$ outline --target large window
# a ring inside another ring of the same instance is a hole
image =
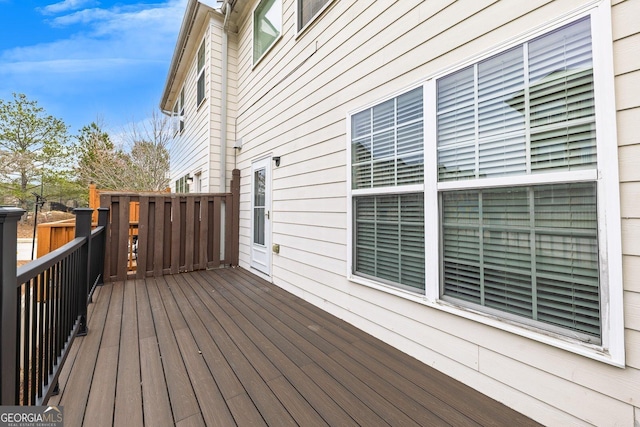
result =
[[[262,0],[253,12],[253,23],[254,27],[253,36],[253,62],[256,63],[276,41],[280,37],[282,29],[282,7],[281,0]]]
[[[306,26],[316,15],[320,13],[331,0],[298,0],[298,30],[300,30]]]
[[[205,97],[205,71],[204,67],[205,63],[205,41],[203,41],[198,51],[197,56],[197,70],[198,74],[197,87],[197,101],[196,106],[199,106]]]
[[[422,183],[424,178],[423,91],[421,87],[351,116],[352,199],[354,216],[353,254],[354,274],[379,280],[405,289],[416,290],[424,289],[424,196]]]
[[[507,46],[503,50],[428,79],[420,87],[349,116],[351,225],[350,279],[367,284],[382,284],[415,291],[427,305],[511,331],[518,331],[543,341],[619,365],[624,358],[620,224],[614,99],[611,45],[594,39],[592,29],[610,27],[610,16],[598,8],[589,14]]]
[[[443,297],[506,312],[542,323],[544,328],[562,327],[582,336],[584,340],[599,342],[601,337],[598,244],[595,108],[590,20],[585,18],[439,79],[437,83],[437,153],[441,214],[441,283]],[[458,182],[454,189],[445,183],[466,180],[470,183]],[[512,177],[517,177],[519,185],[513,185]],[[497,178],[487,184],[487,178]]]

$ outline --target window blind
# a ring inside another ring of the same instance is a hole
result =
[[[412,289],[424,289],[425,283],[424,234],[424,194],[416,194],[360,196],[354,198],[354,211],[355,227],[354,231],[355,271],[363,275],[377,278]]]
[[[423,118],[423,102],[422,87],[409,92],[356,114],[352,116],[351,128],[352,150],[352,188],[356,189],[393,186],[419,183],[423,182],[423,147],[424,141]]]
[[[455,180],[591,168],[596,166],[595,119],[590,23],[588,17],[442,78],[437,81],[437,136],[439,181]]]
[[[595,183],[572,183],[511,188],[444,192],[442,197],[443,261],[443,294],[545,323],[567,328],[596,337],[600,337],[600,311],[596,187]]]

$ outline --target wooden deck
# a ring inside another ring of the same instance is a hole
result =
[[[65,426],[130,426],[271,425],[331,426],[494,425],[534,425],[530,419],[448,377],[275,286],[241,269],[223,269],[108,284],[98,289],[89,313],[89,334],[76,340],[60,378],[61,393],[48,403],[64,405]]]

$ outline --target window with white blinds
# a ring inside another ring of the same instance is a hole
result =
[[[498,189],[452,191],[442,194],[443,278],[444,295],[527,318],[565,328],[594,337],[600,337],[599,271],[597,230],[596,189],[595,183],[574,183]]]
[[[394,186],[422,183],[424,175],[423,163],[424,159],[423,96],[421,87],[351,116],[352,189],[358,189]]]
[[[353,274],[370,278],[411,291],[425,290],[424,220],[424,143],[423,88],[420,87],[381,103],[351,116],[351,154],[353,221]]]
[[[409,298],[422,304],[609,363],[624,366],[624,332],[618,160],[616,146],[613,60],[610,43],[592,37],[592,27],[606,35],[612,25],[606,4],[576,14],[573,22],[549,23],[551,30],[519,39],[459,67],[427,79],[419,87],[350,114],[347,121],[349,170],[348,187],[350,219],[348,265],[349,280]]]
[[[425,286],[424,227],[424,193],[408,193],[410,194],[362,196],[354,198],[354,223],[355,272],[410,290],[423,290]]]
[[[499,176],[544,173],[590,168],[596,168],[595,122],[590,20],[586,18],[437,80],[437,141],[439,181],[473,179]]]
[[[441,78],[436,81],[437,158],[441,240],[440,278],[442,298],[486,308],[492,313],[501,312],[508,317],[524,318],[543,328],[569,332],[589,342],[601,343],[601,322],[598,236],[594,77],[590,17],[582,19]],[[555,172],[563,172],[565,178],[561,184],[553,179]],[[511,177],[518,177],[518,186],[510,184]],[[486,178],[502,178],[486,184]],[[592,169],[592,174],[580,173]],[[455,188],[449,184],[458,180]]]

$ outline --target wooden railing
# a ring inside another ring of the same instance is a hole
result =
[[[2,294],[0,301],[0,405],[44,405],[56,388],[58,376],[75,336],[87,334],[86,319],[87,305],[96,286],[102,282],[107,218],[109,213],[105,210],[101,210],[97,228],[91,232],[91,221],[92,209],[76,209],[75,239],[50,253],[21,267],[16,269],[17,221],[25,211],[15,208],[0,208],[0,287]]]
[[[212,194],[174,194],[101,192],[100,203],[103,208],[108,208],[110,212],[105,263],[105,281],[123,280],[176,273],[238,264],[239,206],[240,175],[238,170],[234,170],[230,193]],[[138,222],[131,221],[130,208],[137,205],[139,209]]]

